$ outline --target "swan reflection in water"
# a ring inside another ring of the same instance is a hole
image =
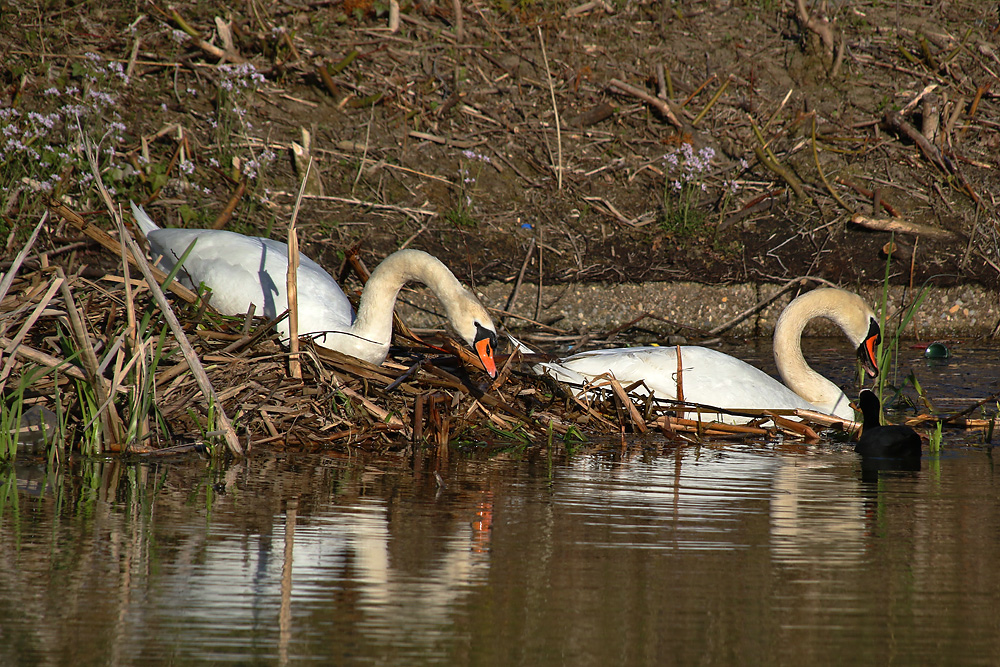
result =
[[[555,498],[591,515],[591,519],[629,536],[633,543],[648,548],[681,549],[718,549],[751,547],[750,538],[769,544],[774,562],[792,564],[812,562],[825,567],[861,559],[866,526],[865,501],[851,452],[778,451],[759,447],[729,445],[724,448],[690,447],[647,461],[614,462],[598,456],[580,457],[572,464],[573,474],[562,481]],[[733,527],[763,510],[769,515],[770,533],[751,536]]]

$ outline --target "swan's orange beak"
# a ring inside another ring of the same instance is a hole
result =
[[[872,318],[868,333],[859,346],[857,350],[857,354],[858,358],[869,377],[873,378],[877,377],[878,373],[877,348],[881,341],[881,335],[878,323]]]
[[[494,379],[497,375],[497,371],[494,354],[496,346],[496,334],[482,327],[478,327],[478,332],[474,344],[474,348],[487,373]]]

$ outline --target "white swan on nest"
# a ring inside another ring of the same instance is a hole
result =
[[[495,377],[496,330],[488,313],[475,296],[461,284],[448,268],[435,257],[419,250],[400,250],[387,257],[373,271],[363,291],[356,316],[348,298],[334,279],[317,263],[300,252],[297,279],[298,329],[300,335],[310,337],[319,345],[376,364],[382,363],[387,356],[392,334],[392,315],[399,290],[410,280],[427,284],[444,306],[452,327],[475,351],[489,374]],[[178,280],[193,290],[203,283],[212,290],[211,304],[223,315],[245,314],[252,302],[257,313],[271,319],[287,309],[286,279],[288,262],[288,244],[261,237],[251,237],[224,230],[159,228],[141,208],[132,203],[132,212],[140,228],[149,241],[153,257],[160,256],[157,266],[169,273],[190,245],[195,244],[177,275]],[[285,341],[289,336],[287,317],[276,326]]]
[[[583,386],[606,374],[612,375],[624,386],[641,380],[656,397],[677,401],[680,383],[684,401],[731,410],[745,409],[811,409],[853,421],[854,412],[846,395],[838,386],[812,369],[804,359],[801,349],[801,332],[810,320],[820,317],[830,319],[840,327],[857,350],[857,355],[867,373],[873,377],[877,374],[876,348],[881,339],[877,318],[865,302],[855,294],[841,289],[819,288],[804,294],[793,300],[781,314],[774,330],[773,343],[775,362],[785,385],[757,368],[722,352],[698,346],[620,348],[583,352],[555,362],[538,364],[533,368],[564,382]],[[703,415],[701,419],[712,418],[731,423],[743,423],[749,419],[725,414]],[[681,374],[678,373],[677,349],[681,353]]]

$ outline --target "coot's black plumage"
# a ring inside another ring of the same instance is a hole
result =
[[[862,434],[854,450],[866,458],[919,458],[921,454],[921,437],[911,428],[904,425],[881,425],[881,406],[878,397],[870,390],[866,389],[861,392],[859,401],[863,417]]]

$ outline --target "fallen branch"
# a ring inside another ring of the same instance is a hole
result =
[[[667,102],[647,93],[640,89],[625,83],[617,79],[611,79],[608,83],[609,86],[619,89],[620,91],[639,99],[654,107],[663,116],[676,127],[683,130],[683,125],[678,119]]]
[[[898,218],[875,218],[856,212],[851,218],[851,222],[860,226],[877,231],[901,233],[922,236],[932,239],[946,241],[953,241],[959,239],[958,235],[950,231],[924,224],[911,222]]]

